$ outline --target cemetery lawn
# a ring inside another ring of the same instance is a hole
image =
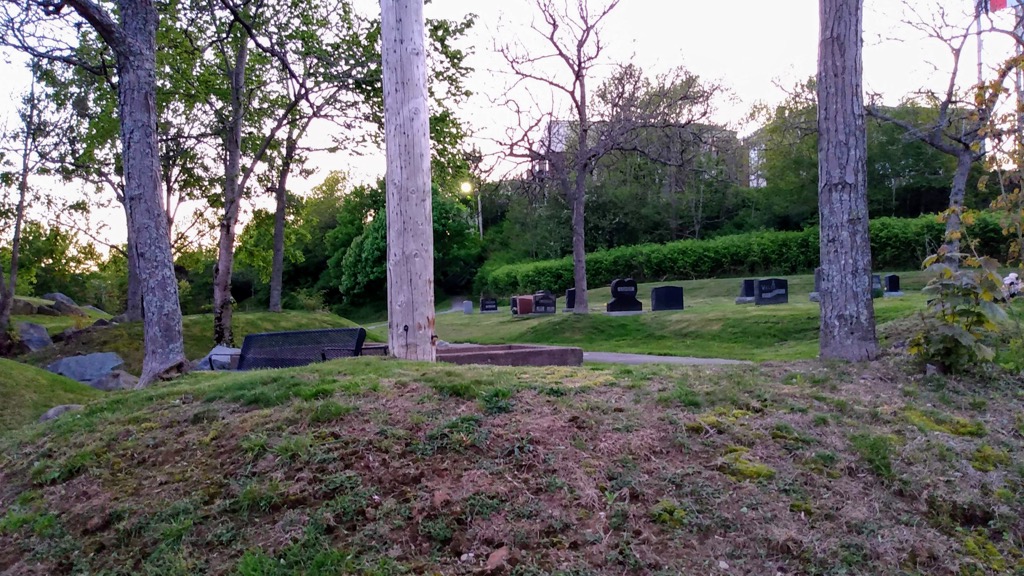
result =
[[[197,373],[143,390],[112,393],[54,421],[0,434],[0,574],[330,575],[477,574],[572,576],[716,574],[1011,574],[1024,568],[1024,401],[1021,376],[994,371],[974,381],[922,376],[897,355],[872,364],[768,363],[757,366],[603,366],[524,368],[436,365],[372,358],[342,360],[294,369],[238,373]]]
[[[592,312],[584,316],[561,312],[565,297],[558,299],[559,314],[514,318],[509,312],[507,299],[500,300],[500,313],[468,316],[460,313],[437,315],[437,336],[446,341],[486,344],[527,343],[578,346],[587,351],[616,352],[746,360],[754,361],[811,359],[818,356],[819,305],[809,301],[808,296],[813,287],[813,275],[789,276],[790,304],[769,306],[737,305],[733,302],[739,291],[740,279],[719,279],[641,284],[638,290],[646,312],[633,316],[608,316],[602,311],[611,294],[607,287],[587,291]],[[874,299],[876,321],[882,334],[886,323],[911,316],[924,308],[925,298],[920,292],[926,281],[924,272],[900,272],[905,297]],[[685,311],[650,313],[650,288],[665,285],[683,285],[685,293]]]
[[[141,373],[143,350],[143,328],[140,322],[89,330],[76,335],[70,342],[62,342],[44,350],[26,355],[20,359],[38,366],[44,366],[58,358],[70,356],[80,353],[115,352],[125,361],[124,370],[136,375]],[[236,345],[240,347],[245,335],[252,333],[356,326],[352,321],[326,312],[285,311],[280,313],[260,312],[235,312],[233,316],[233,326]],[[187,357],[192,360],[205,356],[213,346],[213,314],[184,316],[183,320],[184,342]],[[373,333],[369,333],[367,339],[371,341],[378,337]]]
[[[35,422],[44,412],[55,406],[65,404],[82,404],[99,397],[102,393],[77,382],[32,366],[0,358],[0,434]]]

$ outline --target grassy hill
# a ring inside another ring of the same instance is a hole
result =
[[[60,343],[48,349],[27,355],[23,359],[31,364],[44,365],[59,357],[92,352],[115,352],[125,360],[125,370],[138,375],[141,371],[143,352],[143,328],[141,323],[129,323],[84,333],[67,343]],[[240,346],[245,335],[252,333],[356,326],[351,321],[333,314],[318,312],[287,311],[279,313],[262,312],[234,313],[233,325],[236,344]],[[202,357],[213,347],[213,318],[211,314],[186,316],[182,319],[186,354],[190,360]],[[372,332],[367,338],[373,340],[376,336]]]
[[[517,318],[510,314],[507,300],[501,302],[501,313],[469,316],[458,313],[439,315],[436,320],[438,336],[447,341],[491,344],[512,343],[535,343],[580,346],[586,350],[738,359],[756,361],[810,359],[818,355],[819,305],[809,301],[808,295],[813,288],[813,275],[789,276],[790,304],[758,307],[733,303],[740,290],[741,279],[719,279],[643,284],[639,285],[639,297],[648,312],[650,288],[665,285],[683,285],[686,310],[678,312],[645,313],[637,316],[612,317],[603,314],[605,303],[610,300],[610,289],[605,287],[588,290],[588,296],[592,313],[588,315],[559,314],[555,316]],[[903,288],[907,295],[899,299],[875,299],[876,322],[881,324],[910,316],[923,308],[926,299],[919,293],[926,281],[923,272],[900,273]],[[564,305],[564,297],[557,302],[560,310]]]
[[[44,326],[51,335],[59,333],[68,328],[80,329],[90,325],[98,319],[110,319],[112,315],[92,309],[84,308],[82,310],[87,314],[87,318],[79,318],[68,316],[22,315],[12,315],[11,320],[11,325],[16,327],[19,322],[29,322]],[[53,305],[54,301],[33,297],[17,296],[18,299],[27,301],[37,305]]]
[[[82,404],[98,397],[101,393],[85,385],[35,367],[0,358],[0,434],[36,421],[45,412],[49,409],[62,404]]]
[[[869,365],[827,365],[813,362],[737,367],[639,367],[525,368],[459,367],[363,358],[287,370],[229,374],[196,374],[151,389],[117,394],[91,404],[75,417],[29,427],[0,440],[0,574],[298,575],[499,574],[526,576],[725,574],[1010,574],[1024,568],[1019,536],[1024,532],[1024,410],[1020,377],[994,373],[977,383],[920,377],[895,358]]]

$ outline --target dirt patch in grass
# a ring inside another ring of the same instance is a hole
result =
[[[1011,377],[978,383],[920,378],[893,357],[870,365],[847,366],[805,362],[746,367],[503,368],[431,366],[367,358],[244,376],[196,375],[173,384],[99,403],[74,420],[19,432],[0,446],[0,573],[27,573],[31,564],[53,574],[89,572],[167,574],[480,574],[492,557],[501,574],[972,574],[1005,573],[1021,566],[1024,440],[1017,427],[1024,404]],[[981,422],[985,437],[917,425],[907,419],[907,410],[919,410],[935,422]],[[284,391],[265,405],[263,389]],[[327,402],[346,408],[321,417]]]

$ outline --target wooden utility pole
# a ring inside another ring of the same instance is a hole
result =
[[[820,32],[818,66],[818,85],[820,259],[823,273],[821,294],[820,355],[822,359],[838,359],[852,361],[872,360],[878,355],[871,287],[871,263],[866,186],[866,130],[862,91],[862,36],[863,0],[820,0]]]
[[[433,273],[433,234],[430,165],[430,150],[423,0],[381,0],[382,34],[382,59],[386,157],[387,272],[389,351],[398,359],[434,361],[436,357]]]

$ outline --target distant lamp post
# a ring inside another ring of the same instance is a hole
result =
[[[480,191],[477,190],[476,198],[477,202],[477,221],[479,234],[481,241],[483,238],[482,211],[482,205]],[[473,185],[470,181],[465,181],[460,184],[460,189],[463,194],[470,195],[473,191]]]

